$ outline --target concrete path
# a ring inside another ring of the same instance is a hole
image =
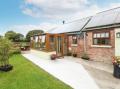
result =
[[[88,73],[83,67],[82,65],[73,61],[69,60],[62,59],[58,59],[54,61],[53,61],[49,59],[49,55],[45,55],[43,52],[42,56],[47,56],[44,60],[41,56],[40,58],[40,54],[37,53],[40,53],[36,51],[32,51],[32,52],[27,54],[23,54],[23,56],[27,58],[27,59],[31,61],[35,64],[42,68],[49,73],[60,80],[69,85],[73,88],[76,89],[99,89],[97,85],[92,78]]]

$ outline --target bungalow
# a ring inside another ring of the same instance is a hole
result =
[[[111,61],[112,56],[120,56],[120,8],[116,8],[112,9],[98,13],[95,16],[94,15],[86,26],[84,30],[85,35],[84,36],[85,40],[84,44],[85,42],[84,49],[85,47],[85,52],[89,55],[90,59],[98,61],[108,62],[112,62]]]
[[[55,36],[55,41],[56,45],[55,49],[56,47],[56,52],[58,56],[63,56],[68,54],[77,55],[75,56],[80,56],[81,52],[82,54],[84,50],[84,46],[82,45],[84,45],[83,38],[84,36],[82,31],[85,27],[88,22],[90,21],[91,17],[86,17],[88,18],[85,18],[77,20],[67,23],[66,23],[59,27],[53,30],[48,32],[50,34],[54,34]]]
[[[113,9],[112,9],[98,13],[95,15],[94,16],[81,19],[71,22],[63,24],[62,26],[58,27],[47,32],[46,34],[42,35],[44,39],[43,40],[45,50],[50,51],[56,51],[56,54],[59,56],[63,56],[71,53],[72,55],[76,54],[79,57],[81,57],[82,53],[86,53],[90,58],[91,60],[107,62],[111,62],[112,57],[115,56],[120,56],[120,45],[119,47],[120,41],[120,8],[115,8]],[[31,42],[36,40],[36,42],[40,42],[41,41],[37,41],[40,37],[39,38],[31,37]]]
[[[52,51],[56,51],[57,55],[59,56],[63,56],[69,54],[76,54],[78,57],[80,53],[83,52],[84,48],[83,50],[83,35],[82,31],[85,27],[86,25],[89,21],[91,17],[86,17],[88,18],[85,18],[73,21],[68,23],[64,23],[64,24],[47,32],[43,34],[38,35],[38,34],[31,37],[31,48],[34,48],[39,50]]]

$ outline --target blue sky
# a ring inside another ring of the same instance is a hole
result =
[[[0,34],[2,34],[3,35],[6,31],[11,30],[25,34],[30,30],[35,29],[40,29],[47,30],[56,26],[60,26],[58,25],[61,24],[62,20],[71,21],[69,20],[79,19],[83,17],[87,17],[88,16],[93,15],[98,12],[101,11],[116,7],[120,6],[120,0],[60,0],[62,2],[59,2],[59,0],[1,0],[0,1]]]

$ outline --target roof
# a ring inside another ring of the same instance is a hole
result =
[[[76,20],[72,22],[67,23],[60,26],[59,27],[52,30],[48,31],[48,33],[55,34],[62,33],[75,32],[81,31],[86,25],[89,21],[91,17],[86,17],[88,18],[84,18],[82,19]]]
[[[98,13],[92,17],[88,24],[86,26],[87,29],[93,28],[96,27],[94,28],[100,27],[111,26],[116,24],[120,24],[120,7],[116,8],[105,11]]]

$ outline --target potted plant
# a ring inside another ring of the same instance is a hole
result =
[[[56,54],[52,54],[51,56],[51,60],[56,60],[57,56]]]
[[[81,58],[87,60],[89,60],[90,59],[87,53],[83,53]]]
[[[118,57],[113,57],[113,58],[112,62],[114,67],[113,76],[117,78],[120,78],[120,55],[119,57],[117,56]]]
[[[77,57],[77,54],[75,53],[74,52],[73,57]]]
[[[5,72],[12,70],[13,66],[9,64],[9,58],[11,54],[11,50],[12,44],[9,40],[5,38],[1,38],[0,41],[0,62],[1,62],[0,66],[0,70],[3,71],[7,71]]]

